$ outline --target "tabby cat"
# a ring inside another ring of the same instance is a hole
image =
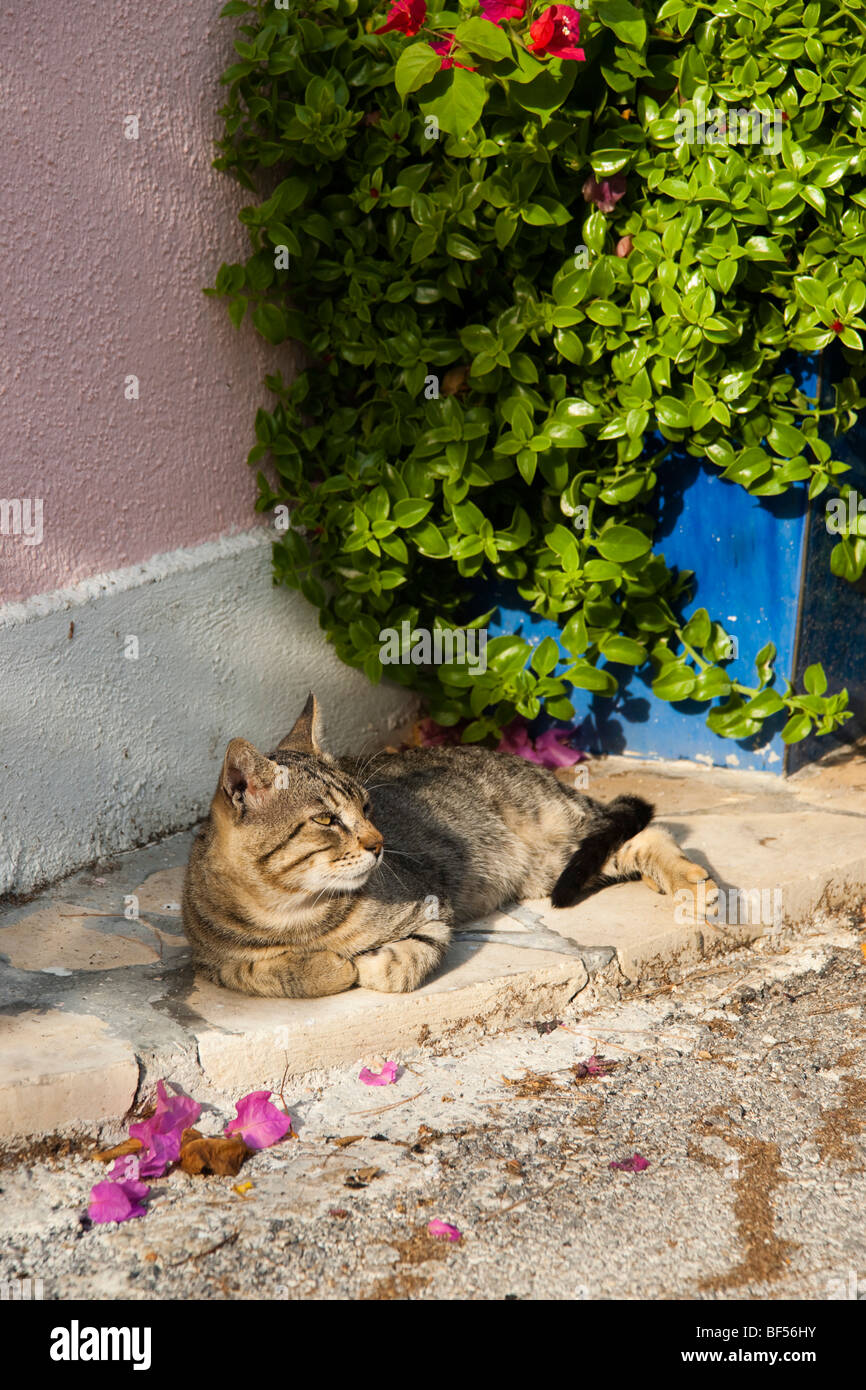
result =
[[[565,784],[551,772],[518,757],[469,746],[416,749],[366,760],[330,758],[317,742],[318,709],[312,694],[291,732],[268,758],[240,737],[229,743],[208,819],[193,845],[184,888],[183,918],[197,968],[209,978],[246,995],[308,997],[338,993],[357,985],[388,992],[413,991],[443,961],[453,929],[520,899],[550,896],[554,907],[568,907],[587,886],[640,876],[657,891],[670,893],[708,879],[704,868],[685,859],[667,832],[649,824],[654,810],[637,796],[620,796],[605,805]]]

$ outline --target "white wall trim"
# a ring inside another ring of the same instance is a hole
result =
[[[145,584],[157,582],[171,574],[186,572],[273,542],[273,534],[262,526],[197,545],[157,554],[135,565],[91,576],[73,585],[33,596],[25,600],[0,605],[0,630],[17,625],[83,604],[107,594],[118,594]]]

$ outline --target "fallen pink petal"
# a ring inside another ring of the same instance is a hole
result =
[[[601,1056],[592,1055],[584,1062],[579,1062],[575,1069],[579,1077],[592,1076],[606,1076],[615,1064]]]
[[[631,1158],[619,1161],[610,1161],[609,1168],[615,1170],[634,1173],[641,1172],[649,1167],[649,1161],[638,1153],[636,1151]]]
[[[109,1179],[115,1180],[122,1179],[133,1181],[137,1181],[141,1178],[140,1167],[140,1158],[138,1154],[126,1154],[117,1159],[108,1174]]]
[[[179,1159],[181,1146],[182,1130],[176,1129],[164,1134],[153,1134],[139,1158],[139,1176],[144,1177],[161,1177],[170,1165]]]
[[[373,1072],[368,1067],[364,1067],[359,1074],[359,1080],[367,1086],[376,1086],[392,1084],[398,1079],[398,1064],[393,1061],[387,1061],[379,1072]]]
[[[282,1139],[291,1128],[291,1118],[270,1101],[271,1091],[263,1090],[246,1095],[236,1103],[236,1116],[225,1128],[225,1135],[239,1134],[249,1148],[257,1150],[269,1147]]]
[[[182,1134],[185,1129],[194,1125],[201,1113],[201,1105],[184,1095],[169,1095],[166,1091],[164,1082],[160,1079],[157,1083],[157,1106],[154,1115],[143,1121],[131,1125],[129,1129],[130,1136],[139,1139],[143,1147],[140,1155],[142,1176],[161,1176],[171,1162],[178,1161]]]
[[[462,1234],[457,1227],[438,1219],[433,1219],[428,1224],[427,1230],[429,1234],[435,1238],[455,1242],[461,1239]]]
[[[146,1208],[139,1202],[150,1191],[146,1184],[132,1180],[118,1182],[104,1181],[97,1184],[92,1188],[87,1213],[94,1224],[102,1224],[112,1222],[118,1223],[146,1215]]]

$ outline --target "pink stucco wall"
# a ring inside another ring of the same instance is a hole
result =
[[[43,543],[26,546],[21,536],[0,535],[0,604],[253,524],[254,478],[245,464],[256,406],[268,397],[261,383],[264,370],[291,364],[291,351],[268,349],[247,321],[236,334],[221,302],[201,295],[221,260],[242,259],[248,244],[235,212],[250,196],[210,166],[223,92],[216,78],[232,56],[233,21],[217,20],[222,0],[93,0],[9,0],[0,10],[0,147],[4,151],[0,215],[0,498],[44,498]],[[124,399],[124,379],[131,373],[140,379],[140,400]],[[139,116],[139,140],[124,138],[124,117]]]

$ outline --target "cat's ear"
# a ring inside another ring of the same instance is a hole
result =
[[[228,744],[220,779],[220,788],[231,803],[240,811],[246,806],[262,806],[273,792],[278,767],[246,740],[236,737]]]
[[[318,738],[320,727],[320,719],[318,703],[314,694],[310,693],[301,714],[289,734],[284,737],[279,744],[277,751],[288,750],[319,755],[321,754]]]

